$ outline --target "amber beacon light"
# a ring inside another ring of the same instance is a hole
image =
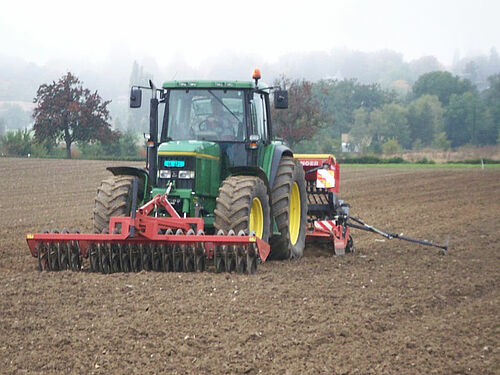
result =
[[[261,74],[260,69],[256,68],[253,70],[252,77],[255,81],[256,85],[257,85],[259,79],[261,79]]]

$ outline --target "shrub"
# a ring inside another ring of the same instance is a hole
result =
[[[451,141],[449,141],[445,132],[441,132],[435,135],[432,145],[436,148],[444,151],[448,151],[451,147]]]
[[[0,145],[2,154],[9,156],[28,156],[31,152],[31,146],[33,142],[31,132],[26,129],[20,129],[16,131],[7,131],[4,135],[0,137]]]
[[[402,152],[402,148],[399,143],[397,139],[393,138],[389,138],[382,146],[383,154],[387,155],[391,155],[398,154]]]

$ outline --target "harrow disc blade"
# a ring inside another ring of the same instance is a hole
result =
[[[97,244],[91,244],[89,247],[89,264],[90,272],[99,272],[100,270],[100,265],[97,247]]]
[[[98,250],[100,267],[100,271],[104,274],[110,274],[111,272],[111,264],[110,249],[109,245],[103,244],[97,244]]]
[[[141,269],[145,270],[146,271],[151,271],[152,267],[151,246],[148,244],[142,244],[138,246],[141,253]]]
[[[246,254],[246,273],[249,274],[255,274],[257,270],[258,261],[259,261],[258,255],[254,245],[253,244],[249,246],[248,246]]]
[[[244,273],[246,272],[247,264],[246,254],[244,253],[244,249],[240,246],[236,246],[235,256],[236,262],[236,272],[239,273]]]
[[[186,245],[184,246],[183,247],[183,271],[186,272],[193,272],[194,270],[194,259],[193,250],[191,245]]]
[[[47,270],[48,268],[48,245],[45,243],[41,242],[37,245],[37,249],[38,267],[39,271]],[[42,233],[49,233],[49,230],[45,228],[45,229],[42,230]]]
[[[206,259],[205,255],[196,254],[195,257],[195,271],[198,272],[204,272],[206,269]]]
[[[57,249],[58,253],[58,257],[59,269],[62,270],[66,270],[70,268],[69,265],[69,244],[64,242],[58,244]],[[64,234],[70,233],[69,232],[68,228],[64,228],[61,233]]]
[[[137,244],[133,244],[129,249],[129,254],[131,266],[131,271],[134,272],[140,272],[141,270],[141,256],[140,252],[139,247]]]
[[[152,245],[152,270],[157,272],[161,272],[162,270],[162,255],[161,246],[157,244],[153,244],[155,245]]]
[[[168,244],[165,244],[161,246],[162,259],[162,271],[165,272],[172,272],[173,270],[173,257],[172,259],[173,253],[173,246]]]
[[[131,246],[126,244],[121,244],[119,248],[120,258],[120,265],[122,272],[126,272],[127,273],[131,271],[130,260],[129,256],[130,252],[129,247]]]
[[[120,272],[122,271],[121,263],[120,249],[120,245],[118,244],[113,244],[109,245],[111,255],[110,258],[110,263],[111,273]]]
[[[54,243],[55,242],[51,242],[48,244],[47,261],[47,265],[48,265],[47,269],[51,271],[55,271],[59,270],[58,251],[58,244]],[[53,233],[58,234],[59,230],[55,228],[50,232]]]
[[[214,249],[214,258],[213,256],[214,261],[215,271],[216,273],[220,273],[225,271],[225,266],[223,250],[224,245],[216,245]]]

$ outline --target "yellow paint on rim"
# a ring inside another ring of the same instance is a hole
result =
[[[163,156],[167,155],[174,156],[195,156],[195,157],[211,159],[215,160],[219,160],[219,157],[213,155],[197,153],[195,152],[165,151],[162,151],[158,152],[158,155]]]
[[[259,198],[255,197],[252,202],[250,210],[249,221],[249,230],[251,233],[253,230],[258,238],[262,238],[263,230],[263,212],[262,205]]]
[[[290,196],[289,215],[289,228],[290,240],[293,246],[296,244],[299,236],[300,230],[301,209],[300,194],[298,186],[296,182],[293,182]]]

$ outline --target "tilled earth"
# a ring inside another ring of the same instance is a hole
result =
[[[38,272],[25,242],[25,234],[46,227],[91,229],[93,200],[99,181],[108,175],[104,167],[111,162],[0,158],[0,373],[88,373],[269,374],[386,374],[498,374],[500,367],[500,284],[499,279],[500,169],[434,169],[341,167],[341,197],[351,204],[351,213],[385,229],[411,236],[443,242],[450,234],[450,253],[443,257],[439,250],[357,231],[354,235],[356,252],[342,257],[331,256],[326,250],[310,244],[306,256],[299,261],[267,262],[252,276],[232,274],[141,273],[103,275],[84,272]]]

